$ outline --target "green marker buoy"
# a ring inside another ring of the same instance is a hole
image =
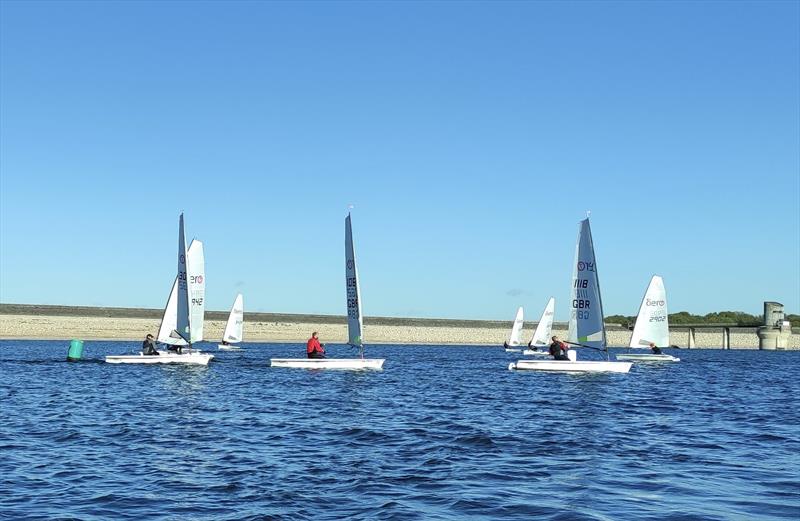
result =
[[[67,359],[68,362],[80,361],[82,356],[83,348],[83,341],[74,339],[71,340],[68,352]]]

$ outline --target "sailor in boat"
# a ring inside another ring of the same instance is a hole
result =
[[[311,337],[307,343],[307,358],[311,359],[320,358],[325,358],[324,345],[319,342],[317,332],[313,332]]]
[[[504,341],[503,347],[506,349],[508,349],[510,347],[507,342],[508,341]]]
[[[532,350],[533,351],[538,351],[539,347],[538,346],[533,344],[533,340],[532,340],[528,342],[528,349]]]
[[[178,354],[182,354],[182,345],[168,345],[167,349],[169,352],[173,352]]]
[[[142,346],[142,351],[143,355],[150,356],[158,356],[159,354],[157,350],[156,350],[154,338],[152,334],[147,334]]]
[[[554,336],[551,338],[552,342],[549,347],[549,352],[554,360],[563,360],[568,361],[569,359],[567,355],[567,352],[569,348],[567,344],[559,340],[558,336]]]
[[[221,345],[226,346],[231,345],[227,341],[223,339],[221,343]]]
[[[649,345],[650,348],[653,354],[659,355],[663,353],[662,352],[661,349],[651,342]]]

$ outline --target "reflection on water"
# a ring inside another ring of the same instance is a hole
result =
[[[159,364],[162,370],[159,374],[161,377],[160,381],[162,389],[166,392],[182,398],[189,398],[202,393],[210,377],[209,372],[209,366],[195,365],[190,365],[168,364],[163,365]]]

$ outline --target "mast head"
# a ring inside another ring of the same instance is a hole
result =
[[[590,217],[591,212],[592,211],[588,210],[586,212],[586,218],[589,219]]]

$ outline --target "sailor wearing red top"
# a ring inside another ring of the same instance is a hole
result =
[[[551,338],[552,342],[549,348],[549,353],[553,358],[555,360],[561,360],[568,361],[569,359],[566,354],[569,348],[568,348],[567,344],[559,340],[558,336],[554,336]]]
[[[313,331],[312,336],[307,343],[307,358],[325,358],[325,352],[317,337],[318,333]]]

